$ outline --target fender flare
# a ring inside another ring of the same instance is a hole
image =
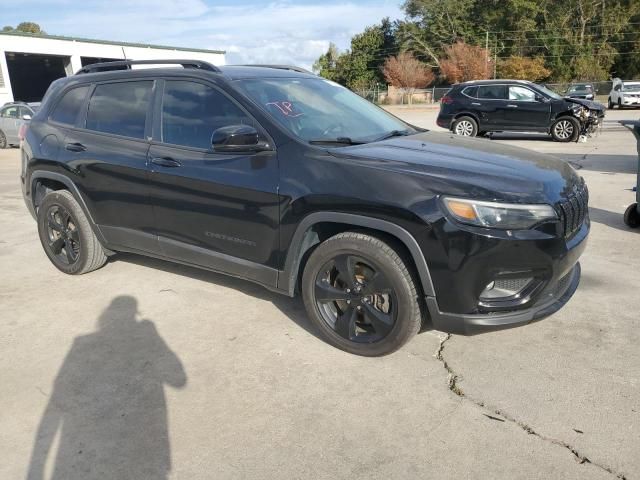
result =
[[[30,187],[29,197],[35,216],[35,209],[34,186],[36,181],[40,179],[47,179],[57,181],[65,185],[72,194],[80,206],[88,220],[93,230],[104,248],[107,243],[102,233],[92,217],[91,213],[84,200],[78,188],[70,178],[60,173],[43,170],[34,170],[29,177],[29,189]]]
[[[285,292],[290,296],[294,296],[294,291],[302,256],[307,249],[302,249],[305,234],[315,224],[326,222],[342,224],[350,226],[368,228],[389,234],[404,244],[412,258],[421,282],[423,291],[426,296],[435,296],[435,291],[428,266],[424,256],[415,238],[405,229],[393,223],[376,218],[347,213],[335,212],[316,212],[308,215],[299,223],[292,238],[285,263],[284,271],[278,277],[278,289]]]

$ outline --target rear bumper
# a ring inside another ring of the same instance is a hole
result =
[[[517,327],[541,320],[555,313],[567,303],[576,291],[580,282],[581,272],[580,264],[576,263],[569,273],[555,284],[546,289],[545,295],[529,308],[507,313],[469,314],[444,313],[440,311],[435,297],[427,297],[426,302],[433,328],[444,332],[465,335],[471,335],[480,333]]]
[[[447,129],[450,129],[452,121],[453,121],[453,115],[449,115],[440,113],[437,118],[436,123],[439,127]]]

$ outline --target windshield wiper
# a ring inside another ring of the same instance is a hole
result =
[[[348,137],[336,137],[338,138],[315,139],[309,140],[308,144],[309,143],[313,145],[322,144],[334,144],[355,145],[359,145],[365,142],[355,141]]]
[[[372,141],[372,142],[376,142],[388,139],[394,137],[402,136],[406,136],[412,133],[410,129],[406,129],[404,130],[394,130],[387,133],[373,140]]]

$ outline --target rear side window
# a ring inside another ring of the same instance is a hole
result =
[[[226,126],[243,124],[250,125],[254,123],[242,110],[223,94],[216,89],[203,84],[187,81],[166,81],[162,105],[162,141],[166,143],[205,149],[210,149],[213,132],[217,129]]]
[[[75,125],[77,119],[90,86],[81,86],[67,91],[55,107],[53,112],[50,117],[52,121],[67,125]]]
[[[467,87],[462,90],[462,93],[466,95],[467,96],[474,98],[477,98],[477,95],[478,87],[476,86],[472,87]]]
[[[153,81],[138,81],[134,82],[126,82],[97,85],[90,100],[86,121],[86,128],[90,130],[141,139],[144,138],[145,122],[150,99]]]
[[[478,87],[478,98],[487,99],[507,99],[507,89],[505,85],[484,85]]]

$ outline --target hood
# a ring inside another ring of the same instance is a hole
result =
[[[371,167],[400,173],[425,177],[425,188],[435,193],[521,203],[555,203],[582,181],[569,164],[559,159],[525,149],[497,143],[491,140],[462,137],[453,134],[427,131],[419,134],[392,138],[384,141],[335,149],[331,149],[330,154],[336,157],[352,159]]]
[[[603,111],[605,110],[605,106],[598,102],[592,100],[588,100],[580,98],[564,97],[565,101],[582,105],[592,110]]]

